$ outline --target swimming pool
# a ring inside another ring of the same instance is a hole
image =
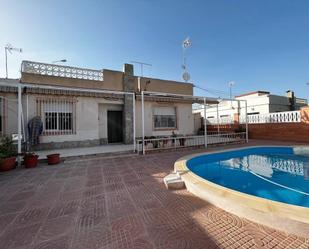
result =
[[[252,148],[198,156],[189,160],[187,163],[188,168],[194,173],[203,178],[212,182],[228,188],[248,194],[268,199],[298,206],[309,207],[309,156],[295,155],[292,147],[263,147],[261,148]]]
[[[174,169],[180,175],[186,186],[187,190],[205,200],[227,211],[256,222],[278,229],[304,237],[309,238],[309,146],[295,146],[291,147],[281,146],[257,146],[188,155],[179,159],[175,162]]]

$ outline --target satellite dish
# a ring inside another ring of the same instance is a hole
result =
[[[190,79],[190,74],[188,72],[184,72],[182,76],[182,77],[185,82],[188,82]]]

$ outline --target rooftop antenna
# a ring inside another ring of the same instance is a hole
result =
[[[191,47],[192,43],[189,37],[188,37],[183,41],[182,45],[183,59],[182,69],[183,69],[182,79],[186,82],[188,82],[190,79],[190,74],[188,73],[187,66],[186,52],[187,48]]]
[[[131,61],[131,63],[138,64],[140,65],[141,73],[142,78],[143,76],[143,68],[144,66],[148,66],[152,67],[152,64],[147,63],[138,61]]]
[[[12,44],[7,44],[5,47],[5,58],[6,74],[6,80],[8,77],[8,72],[7,57],[7,53],[8,51],[11,55],[12,53],[12,51],[16,51],[17,52],[22,53],[22,48],[16,48],[11,45]]]
[[[232,100],[233,97],[232,92],[232,88],[235,84],[235,82],[233,81],[229,81],[228,84],[230,97],[231,105],[233,109]]]

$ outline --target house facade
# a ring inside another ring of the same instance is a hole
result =
[[[34,117],[40,116],[43,125],[43,129],[37,149],[44,149],[91,146],[116,143],[132,144],[135,138],[142,137],[142,110],[141,91],[162,92],[169,94],[193,96],[193,84],[187,83],[135,76],[133,65],[125,64],[122,71],[86,69],[27,61],[23,61],[20,80],[14,80],[0,79],[0,131],[2,135],[11,135],[17,133],[17,86],[22,85],[22,108],[23,136],[27,138],[27,127],[30,120]],[[194,135],[194,118],[192,112],[192,100],[178,98],[154,96],[144,96],[144,108],[145,136],[169,136],[173,134]]]
[[[300,110],[300,108],[308,105],[307,100],[295,97],[294,92],[289,90],[286,94],[286,96],[274,95],[269,92],[263,91],[258,91],[235,96],[235,99],[232,101],[227,101],[229,100],[221,101],[218,105],[212,105],[207,108],[206,116],[209,123],[217,123],[218,118],[220,123],[230,123],[234,121],[236,115],[245,116],[246,110],[244,102],[238,102],[246,100],[247,104],[247,114],[249,115],[264,114],[289,111]],[[202,110],[196,110],[193,112],[199,114],[203,117],[205,116]]]

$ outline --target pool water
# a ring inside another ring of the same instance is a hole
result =
[[[309,207],[309,156],[295,155],[292,147],[257,147],[204,155],[190,159],[187,163],[187,167],[194,173],[207,180],[225,187],[248,194],[268,199],[298,206]]]

